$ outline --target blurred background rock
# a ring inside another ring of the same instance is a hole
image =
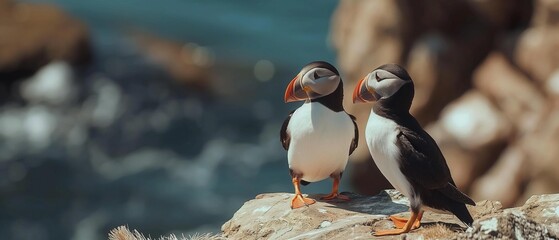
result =
[[[351,82],[346,89],[351,89],[358,78],[384,62],[395,62],[406,66],[415,82],[416,94],[411,111],[439,144],[448,162],[457,185],[477,200],[487,199],[501,201],[505,207],[521,204],[532,194],[558,192],[559,147],[559,56],[556,52],[559,45],[559,0],[536,0],[446,1],[442,0],[420,1],[405,0],[391,1],[369,1],[345,0],[340,2],[333,17],[331,38],[337,52],[337,59],[342,71]],[[352,183],[358,191],[370,194],[389,186],[380,175],[369,173],[378,170],[370,163],[366,147],[362,144],[354,157],[355,170],[352,175]],[[363,106],[346,104],[351,112],[356,114],[361,126],[365,124],[371,106]]]
[[[347,110],[356,115],[363,127],[371,106],[351,106],[350,98],[355,82],[382,63],[393,62],[405,65],[416,82],[416,96],[412,111],[441,146],[458,185],[476,200],[500,200],[506,208],[521,203],[533,194],[559,191],[559,56],[559,0],[430,1],[424,3],[408,0],[387,1],[329,0],[265,2],[195,1],[170,0],[162,2],[146,1],[0,0],[0,235],[7,239],[104,239],[111,228],[125,224],[153,236],[172,233],[216,232],[245,201],[262,192],[292,192],[284,151],[279,143],[278,130],[287,113],[299,104],[283,104],[284,87],[305,63],[319,59],[337,63],[345,81]],[[389,186],[371,161],[364,143],[352,157],[343,190],[374,194]],[[327,193],[331,182],[324,181],[304,188],[307,193]]]

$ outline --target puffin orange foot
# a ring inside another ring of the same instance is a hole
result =
[[[412,211],[409,220],[407,219],[394,216],[390,216],[390,219],[393,221],[397,228],[396,229],[384,230],[379,230],[375,232],[374,236],[396,235],[409,232],[413,229],[419,227],[420,223],[423,213],[423,211]],[[400,226],[403,222],[403,226],[401,228]]]
[[[396,235],[409,232],[409,230],[407,231],[404,229],[390,229],[388,230],[381,230],[375,231],[374,235],[377,236],[395,235]]]
[[[310,198],[306,198],[301,195],[302,194],[298,194],[296,195],[295,195],[291,202],[291,208],[294,209],[314,204],[316,201]]]
[[[331,194],[321,197],[321,200],[329,200],[338,199],[344,201],[350,201],[350,198],[344,195],[342,195],[338,193],[329,193]]]
[[[400,229],[405,227],[406,223],[410,220],[409,219],[401,217],[394,216],[390,216],[391,221],[394,223],[395,227]],[[417,218],[416,220],[413,224],[411,230],[416,229],[420,227],[420,222]]]

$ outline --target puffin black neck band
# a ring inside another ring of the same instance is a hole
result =
[[[373,111],[378,114],[380,114],[394,120],[398,116],[402,116],[403,113],[409,114],[409,112],[414,95],[414,87],[412,82],[408,82],[401,87],[395,94],[387,98],[380,99],[373,107]]]
[[[335,112],[339,112],[344,111],[343,104],[343,83],[340,78],[340,82],[338,86],[334,92],[325,96],[311,100],[311,102],[318,102]]]

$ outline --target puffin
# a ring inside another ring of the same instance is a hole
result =
[[[296,77],[291,80],[286,89],[284,99],[286,103],[298,101],[305,101],[300,107],[290,113],[283,123],[280,132],[280,140],[283,147],[287,152],[289,170],[295,190],[295,195],[291,202],[291,208],[294,209],[313,204],[316,200],[302,196],[300,184],[304,185],[330,178],[334,179],[331,193],[321,198],[323,200],[336,200],[349,201],[348,197],[338,193],[339,183],[348,161],[349,156],[358,146],[358,130],[355,117],[345,112],[343,105],[343,82],[336,68],[326,61],[315,61],[304,66]]]
[[[420,223],[424,210],[454,214],[457,218],[468,226],[472,225],[473,219],[466,207],[466,204],[475,206],[475,202],[465,194],[458,190],[452,177],[444,156],[433,138],[423,129],[415,118],[409,112],[414,95],[414,85],[410,76],[404,68],[395,64],[386,64],[377,68],[368,74],[357,83],[353,93],[353,103],[359,103],[374,102],[365,130],[365,139],[374,162],[393,187],[408,198],[410,202],[410,219],[394,216],[390,217],[397,229],[375,230],[375,236],[394,235],[405,233],[420,227]]]

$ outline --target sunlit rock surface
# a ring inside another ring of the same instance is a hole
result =
[[[397,214],[408,211],[408,203],[407,199],[394,190],[386,190],[375,196],[365,196],[349,193],[344,193],[353,199],[349,202],[334,203],[320,201],[306,208],[291,210],[289,205],[292,194],[280,193],[262,194],[244,204],[231,219],[222,226],[222,237],[234,239],[370,239],[375,229],[393,228],[393,225],[386,215]],[[473,229],[467,229],[458,219],[451,215],[440,214],[427,211],[423,219],[421,228],[406,234],[406,238],[417,239],[430,239],[435,238],[442,239],[475,239],[496,237],[500,238],[531,239],[535,237],[550,239],[557,236],[559,220],[559,194],[534,196],[522,207],[509,209],[501,209],[501,203],[493,201],[479,201],[475,207],[468,206],[475,220]],[[382,239],[401,239],[402,236],[389,236]],[[319,195],[310,195],[318,199]]]
[[[328,202],[320,201],[310,206],[292,210],[289,205],[293,194],[287,193],[269,193],[257,195],[255,199],[247,201],[234,215],[230,220],[223,224],[221,234],[211,236],[202,234],[200,239],[371,239],[375,229],[393,228],[392,222],[388,219],[388,215],[408,216],[408,200],[395,190],[386,190],[375,196],[366,196],[350,193],[342,193],[353,200],[346,202]],[[503,209],[498,201],[479,201],[475,207],[467,206],[475,220],[472,228],[468,228],[452,215],[435,213],[427,211],[423,218],[421,227],[405,235],[380,237],[380,239],[433,239],[552,239],[558,238],[559,230],[559,194],[532,196],[522,207]],[[133,233],[121,227],[111,231],[110,240],[131,240],[140,239],[141,233],[137,231]],[[322,195],[310,195],[310,197],[317,199]]]

